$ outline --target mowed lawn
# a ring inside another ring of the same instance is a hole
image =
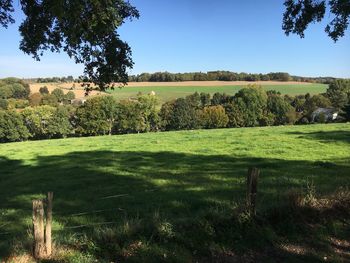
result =
[[[236,85],[214,86],[171,86],[169,83],[169,86],[127,86],[120,89],[118,88],[107,92],[114,95],[118,99],[126,99],[132,97],[136,97],[138,93],[148,94],[153,90],[159,98],[161,102],[165,102],[174,99],[187,96],[196,92],[202,92],[209,93],[212,95],[217,92],[226,93],[230,95],[234,95],[237,91],[247,86],[249,84],[247,81],[247,85]],[[281,83],[272,85],[262,84],[262,87],[266,90],[275,90],[280,92],[284,94],[294,95],[310,93],[311,94],[315,94],[324,93],[327,89],[329,85],[316,83],[314,84],[285,84]],[[136,83],[133,85],[137,85]]]
[[[225,238],[214,237],[205,219],[208,212],[224,214],[243,202],[245,196],[247,168],[253,166],[261,169],[257,206],[260,213],[284,201],[288,190],[295,189],[305,192],[308,185],[312,184],[318,196],[332,193],[339,187],[350,186],[350,124],[328,124],[324,125],[291,126],[170,132],[24,142],[0,144],[0,259],[23,250],[27,251],[31,238],[27,231],[31,228],[31,200],[44,195],[48,191],[54,191],[54,222],[53,235],[58,245],[72,245],[78,249],[87,250],[94,256],[111,259],[110,253],[106,256],[104,250],[115,252],[136,242],[150,258],[177,251],[178,262],[183,262],[182,257],[187,259],[219,246],[230,246]],[[94,239],[93,245],[86,241],[100,227],[108,227],[120,232],[115,239],[128,240],[118,247],[108,247],[114,235],[107,233],[107,238]],[[158,235],[145,227],[156,220],[162,227]],[[248,242],[246,237],[242,242],[235,244],[236,249]],[[235,240],[241,237],[228,234]],[[170,262],[171,255],[167,254]]]

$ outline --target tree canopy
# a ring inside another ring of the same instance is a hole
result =
[[[125,20],[139,17],[139,11],[128,2],[123,0],[111,0],[107,1],[91,0],[54,0],[43,0],[39,1],[31,0],[21,0],[20,3],[22,10],[25,14],[25,18],[19,28],[20,33],[22,37],[20,44],[20,49],[37,60],[42,56],[44,51],[48,50],[54,52],[65,52],[78,63],[84,64],[85,69],[81,80],[86,83],[92,82],[97,85],[100,89],[104,89],[111,83],[126,83],[128,79],[127,73],[127,69],[133,67],[133,62],[131,56],[131,50],[128,44],[120,39],[117,29],[123,24]],[[15,22],[13,17],[14,7],[14,0],[0,0],[0,25],[7,28],[9,24]]]
[[[323,1],[315,0],[285,0],[284,4],[286,8],[283,17],[283,29],[287,35],[293,33],[298,35],[303,38],[305,31],[310,23],[321,22],[325,15],[328,4],[332,19],[325,28],[326,33],[336,42],[340,38],[344,36],[346,30],[347,30],[350,18],[350,0],[321,0]]]

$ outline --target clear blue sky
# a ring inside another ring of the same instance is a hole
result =
[[[324,26],[328,18],[321,24],[311,25],[306,32],[306,36],[303,40],[296,36],[285,36],[281,28],[282,15],[284,10],[283,1],[269,0],[264,1],[248,0],[241,1],[223,0],[214,1],[210,0],[132,0],[131,2],[139,9],[141,16],[139,20],[128,22],[119,30],[123,40],[127,41],[132,48],[135,65],[132,74],[160,71],[179,72],[219,70],[228,70],[237,72],[264,73],[280,71],[303,76],[319,76],[350,77],[350,30],[348,30],[346,36],[335,43],[324,33]],[[16,15],[17,23],[6,29],[0,27],[0,77],[12,76],[21,77],[62,76],[68,75],[79,76],[83,71],[82,65],[76,65],[64,53],[56,54],[46,53],[40,62],[36,62],[18,49],[20,37],[17,28],[23,17],[16,3],[17,10]]]

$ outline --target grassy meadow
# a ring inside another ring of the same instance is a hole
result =
[[[135,83],[131,86],[127,86],[120,89],[118,88],[108,91],[108,93],[113,94],[116,98],[121,99],[126,99],[131,97],[135,97],[139,93],[147,94],[154,91],[159,98],[161,102],[165,102],[174,99],[187,96],[197,92],[201,93],[202,92],[209,93],[212,95],[217,92],[233,95],[241,89],[248,85],[249,81],[244,84],[237,85],[209,86],[198,86],[194,85],[186,86],[179,86],[173,83],[174,87],[170,84],[162,86],[137,86],[136,87],[137,83]],[[310,93],[311,94],[316,94],[323,93],[328,89],[328,85],[324,84],[312,83],[314,84],[307,83],[287,84],[289,83],[271,84],[265,84],[261,83],[262,87],[266,90],[275,90],[280,92],[284,94],[294,95]]]
[[[337,252],[329,239],[350,240],[349,218],[338,219],[336,213],[324,221],[317,212],[309,209],[307,213],[316,214],[310,222],[305,220],[302,213],[291,216],[286,209],[275,209],[284,206],[291,190],[314,196],[325,196],[333,194],[339,187],[350,186],[350,124],[331,124],[326,125],[290,126],[170,132],[24,142],[0,144],[0,262],[12,255],[26,254],[30,250],[31,230],[31,200],[44,195],[48,191],[54,191],[53,235],[56,247],[56,253],[50,262],[159,262],[234,262],[248,262],[244,258],[269,262],[268,258],[272,256],[283,262],[321,262],[325,256],[329,262],[339,262],[349,258],[345,247],[343,254]],[[258,220],[253,222],[241,209],[245,196],[247,168],[256,165],[261,171],[258,192]],[[302,248],[295,251],[295,243]]]

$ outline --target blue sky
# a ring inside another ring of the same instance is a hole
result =
[[[284,10],[283,1],[269,0],[265,1],[247,0],[242,1],[222,0],[215,1],[209,0],[134,0],[130,2],[139,9],[141,15],[140,19],[124,24],[119,30],[122,39],[128,42],[133,50],[134,68],[130,73],[153,72],[159,71],[180,72],[220,70],[228,70],[237,72],[264,73],[280,71],[303,76],[319,76],[350,77],[350,30],[348,30],[346,36],[335,43],[328,37],[324,31],[325,24],[330,17],[327,13],[325,22],[319,24],[311,25],[306,32],[306,36],[303,40],[294,35],[286,37],[281,28],[282,15]],[[58,54],[46,53],[40,62],[35,61],[18,49],[20,38],[17,28],[23,18],[16,3],[17,11],[15,15],[18,22],[7,29],[0,28],[0,77],[12,76],[21,77],[33,77],[64,76],[68,75],[79,76],[83,71],[83,67],[74,63],[64,53]]]

